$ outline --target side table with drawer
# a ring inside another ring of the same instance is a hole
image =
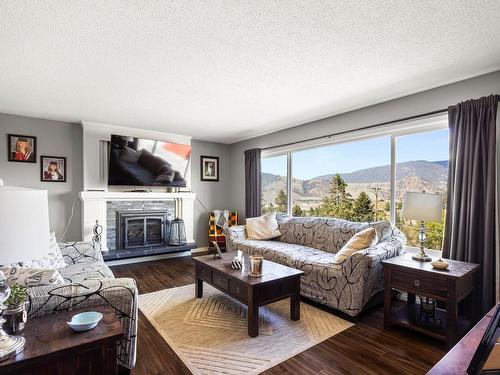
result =
[[[88,308],[78,309],[45,316],[28,319],[25,330],[22,334],[26,339],[26,346],[19,354],[0,363],[0,375],[21,375],[25,374],[50,375],[66,375],[70,374],[87,375],[107,375],[117,374],[119,370],[117,362],[117,351],[118,341],[123,338],[123,329],[113,309],[108,306],[97,306],[91,309],[103,313],[103,318],[94,329],[83,332],[73,332],[66,323],[73,315],[90,310]],[[121,369],[124,373],[129,370]]]
[[[410,252],[399,256],[382,261],[384,269],[384,327],[389,330],[392,325],[402,326],[428,335],[445,342],[449,345],[455,344],[477,320],[477,294],[476,289],[479,265],[470,263],[448,260],[449,266],[448,270],[438,270],[433,268],[430,262],[419,262],[412,259]],[[419,319],[420,307],[416,299],[417,295],[424,298],[429,297],[436,301],[440,308],[435,308],[435,314],[438,324],[426,324]],[[392,289],[408,292],[407,302],[403,307],[393,308],[392,297]],[[459,307],[460,303],[464,312],[464,316],[459,316]]]

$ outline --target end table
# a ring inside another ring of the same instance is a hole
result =
[[[118,370],[117,359],[117,341],[123,337],[123,330],[120,323],[113,310],[108,306],[99,306],[97,307],[68,311],[36,318],[28,319],[25,330],[22,334],[26,339],[26,345],[23,351],[17,355],[0,363],[0,373],[16,375],[25,374],[50,375],[61,374],[116,374]],[[104,317],[94,329],[83,332],[74,332],[66,323],[75,314],[91,310],[102,312]]]
[[[403,326],[446,342],[449,346],[454,345],[459,338],[477,321],[477,295],[476,290],[479,265],[446,259],[450,267],[445,271],[434,269],[429,262],[420,262],[412,260],[410,252],[402,255],[381,261],[384,268],[384,327],[389,330],[392,325]],[[440,324],[430,324],[423,322],[419,319],[420,305],[416,303],[416,295],[423,297],[429,297],[446,305],[445,309],[435,308],[435,316]],[[392,289],[408,292],[407,302],[402,308],[394,309],[392,305]],[[459,304],[462,300],[466,305],[466,317],[459,317]]]

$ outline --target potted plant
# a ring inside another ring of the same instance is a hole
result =
[[[6,320],[3,327],[6,332],[10,334],[16,334],[22,332],[24,329],[25,324],[27,320],[26,303],[27,299],[26,288],[15,284],[10,287],[10,295],[6,302],[7,308],[3,312],[3,318]]]

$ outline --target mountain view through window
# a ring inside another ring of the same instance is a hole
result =
[[[292,167],[292,204],[289,211],[294,216],[321,216],[342,218],[354,221],[362,221],[391,220],[391,135],[290,152]],[[439,130],[399,136],[395,136],[396,148],[396,185],[395,190],[396,224],[407,236],[407,245],[418,246],[418,236],[419,222],[400,219],[400,212],[405,193],[409,191],[442,194],[444,203],[446,198],[448,155],[448,128]],[[287,154],[262,160],[262,212],[288,212],[287,201],[288,190],[287,181]],[[427,231],[427,247],[440,250],[442,246],[445,205],[443,205],[443,221],[439,223],[426,223]]]

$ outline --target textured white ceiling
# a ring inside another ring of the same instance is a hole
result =
[[[0,0],[0,112],[71,121],[87,120],[191,135],[195,138],[229,143],[386,100],[498,69],[500,65],[500,9],[498,1],[420,1],[378,1],[368,0],[346,1],[236,1],[160,1],[146,0],[86,1],[52,0],[40,1]]]

